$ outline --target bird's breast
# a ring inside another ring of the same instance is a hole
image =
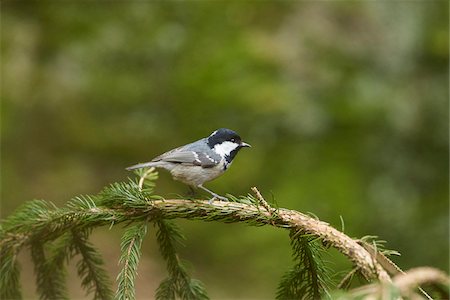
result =
[[[174,179],[182,182],[189,185],[193,186],[197,186],[205,182],[210,181],[214,179],[223,174],[226,169],[224,161],[221,161],[218,165],[208,168],[204,168],[200,166],[196,166],[179,164],[173,168],[170,172]]]

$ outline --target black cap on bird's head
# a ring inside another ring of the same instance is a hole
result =
[[[251,147],[250,145],[244,142],[242,142],[241,138],[235,131],[225,128],[220,128],[215,131],[207,138],[208,140],[208,145],[212,148],[217,145],[227,141],[229,142],[238,144],[241,147]]]
[[[229,129],[224,128],[220,128],[213,132],[207,139],[208,146],[212,149],[214,149],[217,153],[226,158],[228,162],[231,162],[239,150],[244,147],[251,147],[250,145],[242,141],[240,136],[234,131]]]

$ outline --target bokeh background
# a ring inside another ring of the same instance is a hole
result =
[[[28,2],[3,1],[1,13],[2,86],[1,143],[1,214],[4,218],[25,201],[44,198],[62,206],[72,196],[96,193],[104,186],[132,175],[123,168],[135,163],[145,161],[167,150],[207,135],[218,127],[235,129],[253,148],[241,151],[228,173],[207,186],[219,193],[247,194],[251,186],[257,186],[267,198],[280,206],[311,213],[341,229],[341,215],[348,235],[355,237],[375,235],[388,241],[387,247],[402,252],[395,262],[404,269],[427,264],[448,271],[449,246],[448,189],[449,178],[448,133],[448,1],[278,1],[175,1],[163,2],[141,1],[50,1]],[[235,224],[205,223],[179,220],[180,225],[188,239],[180,254],[192,263],[193,276],[205,282],[212,299],[272,299],[281,276],[291,265],[288,232],[270,228],[256,228]],[[166,273],[154,239],[154,231],[150,230],[144,248],[137,286],[139,299],[152,299],[155,289]],[[117,275],[120,238],[123,228],[96,229],[91,239],[103,253],[112,279]],[[186,193],[188,189],[162,172],[157,187],[158,194],[168,197]],[[22,275],[26,298],[35,298],[32,267],[25,251]],[[343,257],[330,250],[330,267],[342,271],[350,266]],[[85,298],[77,277],[71,274],[70,287],[73,299]]]

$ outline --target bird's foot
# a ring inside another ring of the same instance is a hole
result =
[[[227,202],[229,201],[228,198],[221,196],[217,194],[213,194],[213,197],[209,200],[209,204],[212,204],[216,198],[217,199],[218,199],[222,201],[227,201]]]
[[[201,184],[196,187],[200,188],[209,193],[214,197],[209,200],[209,204],[212,204],[213,202],[216,198],[223,201],[230,201],[227,198],[219,195],[206,188],[202,185]]]

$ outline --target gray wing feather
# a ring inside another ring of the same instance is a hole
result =
[[[208,155],[202,152],[199,152],[198,155],[198,159],[201,163],[201,166],[204,168],[208,168],[213,167],[219,164],[220,162],[220,158],[215,158]]]
[[[163,161],[177,163],[195,164],[196,161],[198,161],[198,155],[193,151],[171,151],[166,153],[165,153],[154,159],[153,161]]]
[[[165,162],[178,163],[187,165],[191,165],[200,166],[204,168],[208,168],[213,167],[220,163],[221,158],[218,154],[212,153],[204,140],[201,140],[196,142],[185,145],[174,149],[162,154],[155,158],[150,162],[136,165],[128,168],[129,169],[139,168],[143,167],[152,166],[157,166],[157,162]]]
[[[201,166],[205,168],[213,167],[213,166],[217,165],[220,161],[212,158],[208,155],[204,154],[203,152],[187,151],[171,151],[161,155],[152,161],[163,161],[168,162],[179,163],[189,165],[194,165]]]

